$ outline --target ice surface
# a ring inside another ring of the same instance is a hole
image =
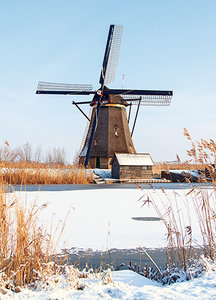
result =
[[[193,204],[194,193],[187,195],[190,189],[170,190],[163,191],[159,189],[155,190],[125,189],[108,189],[84,190],[58,191],[22,192],[17,192],[10,194],[10,198],[16,195],[19,201],[27,199],[28,204],[32,203],[37,198],[37,205],[40,206],[47,203],[47,206],[40,212],[40,222],[49,227],[52,221],[53,231],[58,225],[59,231],[69,210],[70,212],[66,222],[66,226],[57,249],[74,247],[87,249],[88,248],[103,250],[114,248],[135,248],[141,246],[151,248],[166,247],[166,230],[163,221],[155,221],[158,216],[151,203],[142,204],[148,199],[154,199],[162,213],[166,213],[171,204],[175,212],[179,211],[182,215],[183,222],[183,226],[192,226],[193,237],[198,243],[202,241],[199,231],[199,226]],[[212,191],[207,189],[203,193],[209,193]],[[136,221],[143,217],[143,221]]]

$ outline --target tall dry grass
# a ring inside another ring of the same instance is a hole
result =
[[[197,247],[202,255],[203,254],[212,261],[215,261],[216,255],[216,171],[215,167],[216,155],[216,143],[212,140],[207,141],[203,139],[199,141],[193,141],[190,135],[186,129],[184,129],[184,135],[191,144],[191,148],[188,152],[189,158],[189,163],[194,166],[202,166],[202,171],[200,172],[199,183],[195,184],[189,182],[191,187],[190,189],[184,198],[179,199],[178,193],[174,193],[171,197],[162,187],[161,189],[163,197],[155,198],[154,193],[145,194],[144,199],[142,197],[143,205],[152,205],[154,209],[163,222],[167,232],[167,256],[169,268],[176,266],[180,269],[188,270],[188,269],[193,261],[197,260]],[[202,239],[202,243],[198,244],[194,238],[193,231],[191,224],[191,213],[192,209],[195,213],[196,219],[199,229],[200,235]],[[182,210],[182,202],[185,208],[186,209]],[[179,201],[181,201],[181,205],[179,205]]]
[[[87,184],[93,182],[93,174],[91,170],[86,170],[83,165],[73,164],[66,164],[65,159],[65,153],[64,149],[58,149],[54,148],[54,150],[49,152],[43,162],[40,158],[42,149],[37,149],[35,154],[33,156],[33,151],[30,144],[26,143],[22,148],[12,149],[9,143],[6,140],[4,149],[0,149],[0,176],[2,181],[6,184],[23,184],[21,185],[30,184]],[[36,158],[33,161],[33,157]]]
[[[64,254],[56,253],[58,242],[61,237],[69,213],[69,211],[61,228],[57,227],[53,237],[46,229],[39,224],[38,219],[41,210],[45,208],[45,204],[38,208],[36,201],[30,206],[25,204],[27,202],[15,197],[15,193],[9,195],[4,189],[4,185],[0,182],[0,297],[8,293],[8,289],[14,292],[22,292],[22,287],[30,287],[33,289],[51,289],[58,286],[62,289],[62,286],[82,290],[86,285],[81,280],[84,278],[102,279],[102,285],[111,282],[110,271],[103,270],[98,274],[91,269],[84,269],[81,271],[74,265],[68,265],[67,261],[68,257]],[[51,233],[53,229],[51,225]]]
[[[38,214],[43,207],[37,207],[35,202],[31,207],[28,208],[23,205],[14,197],[9,197],[5,191],[2,183],[0,186],[0,264],[0,288],[4,287],[14,289],[18,286],[24,286],[36,281],[38,277],[38,274],[46,270],[55,246],[52,240],[52,236],[48,235],[45,229],[38,225]]]
[[[29,168],[29,164],[23,163],[19,163],[19,167],[16,168],[11,166],[9,167],[0,167],[0,176],[2,180],[5,184],[19,184],[23,185],[30,184],[87,184],[93,182],[93,174],[91,170],[87,170],[81,166],[71,166],[68,168],[62,167],[64,168],[55,168],[48,166],[34,165]]]

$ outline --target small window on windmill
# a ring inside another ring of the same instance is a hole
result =
[[[95,138],[94,145],[96,146],[98,144],[96,139]]]
[[[114,131],[115,135],[118,136],[118,128],[116,127],[115,126]]]

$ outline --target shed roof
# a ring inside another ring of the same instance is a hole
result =
[[[115,155],[111,162],[112,165],[115,158],[116,158],[120,166],[153,166],[154,164],[150,154],[144,153],[146,154],[137,154],[119,153],[115,153]]]

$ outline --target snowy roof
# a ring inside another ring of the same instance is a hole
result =
[[[115,155],[113,159],[112,160],[111,164],[113,163],[115,156],[117,160],[119,164],[119,165],[124,166],[124,165],[137,166],[153,166],[154,164],[152,159],[150,155],[151,154],[132,154],[124,153],[118,154],[120,153],[115,153]]]

